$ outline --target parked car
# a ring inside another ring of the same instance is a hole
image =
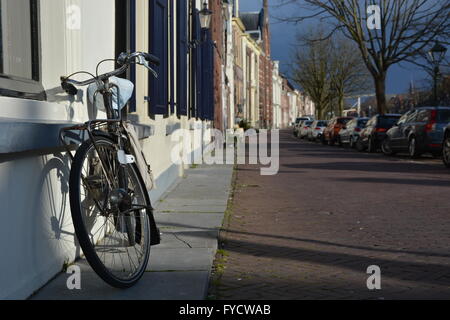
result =
[[[311,125],[312,125],[314,121],[309,120],[307,121],[303,121],[301,127],[300,126],[299,137],[301,139],[306,138],[310,129],[311,129]]]
[[[416,158],[425,153],[430,153],[434,156],[438,156],[442,153],[444,136],[444,131],[450,121],[450,107],[421,107],[408,112],[402,116],[398,123],[387,132],[387,136],[382,146],[383,153],[387,155],[392,155],[398,152],[408,152],[411,158]]]
[[[338,144],[341,145],[348,144],[352,148],[354,148],[356,143],[358,140],[361,132],[365,127],[367,123],[369,120],[369,118],[355,118],[348,122],[346,126],[341,129],[338,136]]]
[[[325,128],[321,139],[323,144],[326,144],[333,145],[337,142],[337,138],[341,129],[350,121],[355,118],[351,117],[336,117],[332,119],[331,119],[327,127]]]
[[[294,127],[293,132],[294,136],[298,136],[300,129],[300,127],[303,121],[308,121],[313,120],[309,117],[299,117],[298,119],[297,117]]]
[[[321,139],[324,129],[327,127],[328,123],[328,121],[324,120],[317,120],[312,123],[311,128],[308,132],[308,136],[307,137],[309,141],[317,141]]]
[[[375,152],[380,148],[386,136],[387,131],[393,127],[397,122],[400,119],[401,115],[397,114],[386,114],[382,115],[376,115],[371,118],[367,123],[365,128],[361,131],[359,139],[356,143],[356,147],[358,151],[362,151]]]
[[[443,152],[443,161],[446,167],[449,168],[450,168],[450,122],[449,125],[445,128],[444,133]]]

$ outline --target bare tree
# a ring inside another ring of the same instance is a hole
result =
[[[372,87],[370,81],[370,76],[360,55],[353,54],[358,50],[354,43],[338,34],[337,34],[331,38],[331,43],[329,59],[330,59],[330,70],[329,68],[332,90],[332,92],[336,97],[339,114],[342,115],[344,110],[344,102],[345,98],[354,95],[365,93]]]
[[[311,98],[314,102],[320,118],[324,116],[324,112],[329,111],[337,112],[337,114],[342,115],[344,108],[345,98],[349,96],[364,92],[371,87],[369,74],[360,55],[353,54],[357,49],[353,42],[339,35],[318,41],[314,39],[323,37],[326,32],[321,29],[314,31],[312,30],[298,36],[294,54],[294,63],[291,69],[293,70],[293,80],[299,84]]]
[[[415,56],[406,59],[407,62],[418,67],[427,73],[428,77],[427,79],[423,79],[423,89],[429,92],[429,97],[426,99],[417,100],[420,105],[436,103],[449,96],[448,87],[445,86],[447,78],[445,75],[450,73],[450,62],[447,56],[443,57],[442,61],[435,62],[429,53],[432,49],[431,46],[422,50]],[[450,45],[447,39],[439,39],[440,44],[447,46]],[[407,67],[402,64],[401,63],[402,67]],[[438,101],[435,100],[437,97]]]
[[[416,55],[432,43],[435,38],[439,36],[448,38],[450,31],[450,2],[446,0],[279,0],[280,4],[297,3],[300,7],[301,15],[288,16],[283,20],[298,23],[311,18],[320,19],[321,22],[328,22],[333,26],[332,31],[326,36],[330,36],[340,29],[344,35],[356,43],[366,65],[374,80],[378,109],[378,113],[384,113],[387,105],[386,98],[386,79],[389,68],[393,65]],[[369,26],[368,22],[379,17],[379,22]],[[379,12],[375,11],[367,11],[373,8],[379,8]]]
[[[294,81],[300,85],[307,95],[309,95],[316,107],[316,115],[319,119],[323,119],[324,112],[330,108],[331,86],[331,82],[329,74],[329,49],[331,44],[329,40],[317,41],[314,42],[309,40],[301,35],[299,35],[297,48],[294,55],[292,70],[292,77]]]
[[[431,47],[429,47],[421,50],[414,56],[405,59],[406,62],[413,64],[419,67],[424,71],[432,78],[434,75],[436,66],[429,54]],[[450,69],[450,63],[449,58],[445,56],[443,60],[439,64],[439,68],[441,68],[443,73],[448,73]],[[450,43],[441,40],[441,44],[450,45]]]

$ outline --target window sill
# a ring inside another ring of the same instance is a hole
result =
[[[61,147],[61,144],[59,140],[59,133],[62,128],[74,125],[77,123],[67,122],[54,122],[48,121],[44,122],[5,118],[0,118],[0,154],[4,154],[19,153],[31,151],[44,150]],[[154,127],[146,125],[138,124],[133,123],[135,126],[139,139],[142,140],[154,135]]]

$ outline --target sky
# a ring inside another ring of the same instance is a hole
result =
[[[315,22],[311,21],[296,25],[285,22],[281,22],[275,18],[292,15],[292,10],[298,10],[298,7],[290,6],[278,7],[278,0],[269,0],[269,9],[271,17],[272,51],[272,60],[280,60],[281,70],[285,73],[289,65],[292,51],[292,44],[295,43],[297,33]],[[419,87],[421,83],[427,76],[424,72],[413,65],[395,65],[391,67],[388,74],[386,90],[388,94],[393,94],[406,93],[408,90],[412,81],[414,81],[416,87]],[[259,11],[262,7],[262,0],[240,0],[240,9],[242,12],[249,11]]]

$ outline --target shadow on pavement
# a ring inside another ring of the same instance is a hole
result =
[[[340,171],[351,171],[374,172],[408,173],[420,172],[421,173],[432,173],[441,175],[443,174],[448,175],[450,174],[450,170],[446,169],[443,167],[432,166],[412,163],[390,161],[390,162],[385,161],[383,162],[335,162],[313,163],[283,164],[282,167],[293,169],[310,169],[317,170]]]
[[[370,247],[359,246],[342,244],[325,241],[284,236],[256,233],[233,230],[228,230],[227,228],[226,232],[232,234],[246,235],[266,238],[270,238],[284,240],[289,240],[320,245],[344,248],[352,249],[365,250],[369,251],[387,253],[408,254],[422,256],[427,257],[431,257],[450,258],[450,254],[445,254],[433,252],[426,252],[405,250],[385,249],[381,249]],[[196,234],[196,236],[203,237],[210,237],[211,235],[204,231],[212,231],[215,229],[199,228],[195,228],[200,231],[194,231]],[[192,228],[192,226],[184,224],[174,223],[164,223],[164,225],[176,228]],[[192,233],[192,231],[187,232],[179,232],[179,234],[187,235]],[[450,276],[450,270],[449,273]]]
[[[436,180],[414,179],[406,179],[384,178],[372,178],[367,177],[363,178],[337,178],[332,180],[344,182],[365,183],[391,184],[408,185],[431,186],[450,187],[450,181],[446,180]]]

